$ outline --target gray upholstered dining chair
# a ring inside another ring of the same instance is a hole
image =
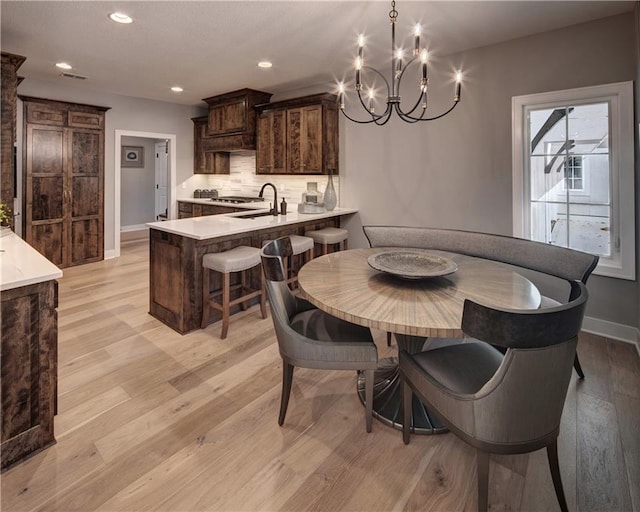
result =
[[[565,285],[571,281],[578,280],[585,284],[598,263],[600,257],[579,251],[544,243],[508,236],[459,230],[421,227],[391,226],[363,226],[363,230],[369,241],[371,247],[406,247],[448,251],[498,261],[532,271],[528,276],[538,285],[537,274],[550,276]],[[560,301],[542,294],[541,301],[541,308],[556,307],[567,300]],[[584,378],[577,352],[574,361],[574,367],[580,378]],[[569,292],[568,300],[574,299]]]
[[[579,333],[588,295],[585,285],[578,280],[571,283],[573,301],[550,308],[523,311],[494,309],[465,299],[462,324],[463,332],[477,339],[468,343],[447,346],[411,355],[404,351],[399,354],[400,377],[403,383],[403,441],[409,444],[412,398],[413,392],[433,410],[450,430],[477,450],[478,498],[478,511],[485,512],[488,504],[489,453],[508,454],[526,453],[546,447],[549,464],[556,493],[562,511],[567,511],[558,462],[557,439]],[[497,345],[507,349],[504,355],[491,345]]]
[[[268,297],[280,353],[283,361],[283,379],[281,401],[278,423],[282,425],[285,418],[292,385],[294,367],[335,370],[359,370],[365,373],[365,411],[367,432],[371,432],[374,372],[378,364],[377,349],[369,329],[342,320],[325,313],[315,307],[309,302],[294,295],[288,287],[284,271],[283,259],[293,255],[289,237],[282,237],[268,243],[262,248],[261,255],[265,278],[264,282]]]

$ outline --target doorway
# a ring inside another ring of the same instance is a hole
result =
[[[155,142],[155,170],[154,203],[155,221],[168,220],[167,182],[168,168],[168,156],[169,150],[168,145],[168,141]]]
[[[162,185],[164,195],[166,218],[171,219],[176,218],[175,194],[176,172],[176,157],[175,153],[176,141],[176,135],[172,134],[121,130],[115,130],[115,138],[114,207],[114,250],[110,257],[119,257],[120,253],[122,218],[121,210],[122,202],[122,172],[131,172],[132,168],[128,167],[122,168],[122,151],[123,137],[136,137],[144,139],[154,139],[162,145],[165,151],[165,160],[167,168],[166,180]],[[148,158],[155,162],[155,146],[151,146],[151,153]],[[152,196],[151,202],[155,205],[156,197],[162,194],[151,192]],[[154,172],[154,182],[159,187],[155,190],[160,190],[161,184],[155,181],[155,169]]]

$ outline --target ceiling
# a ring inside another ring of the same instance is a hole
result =
[[[252,1],[140,1],[136,2],[70,1],[1,1],[1,50],[28,57],[19,71],[21,76],[48,81],[65,80],[74,85],[131,96],[191,105],[202,105],[200,99],[245,87],[283,94],[290,90],[338,82],[351,74],[357,35],[362,32],[367,36],[365,58],[370,65],[381,66],[390,54],[389,3],[382,1]],[[423,37],[433,58],[440,56],[563,27],[632,10],[635,1],[472,1],[424,2],[399,0],[396,7],[399,13],[397,27],[398,39],[411,44],[413,27],[418,21],[423,27]],[[85,81],[61,77],[61,71],[53,65],[61,60],[74,66],[71,72],[88,77]],[[128,13],[136,21],[129,25],[116,24],[108,19],[108,14],[116,10]],[[262,60],[273,61],[272,69],[259,69],[256,63]],[[183,86],[183,93],[171,93],[170,86]]]

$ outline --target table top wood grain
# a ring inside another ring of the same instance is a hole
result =
[[[452,274],[417,281],[401,279],[392,275],[376,271],[368,265],[367,259],[370,255],[392,249],[384,248],[356,249],[332,253],[315,259],[303,266],[298,275],[298,281],[302,296],[327,313],[356,324],[399,334],[430,337],[464,337],[461,327],[463,304],[466,298],[491,306],[510,309],[537,309],[540,304],[540,294],[536,287],[513,267],[489,260],[440,251],[427,252],[449,258],[457,263],[459,269]]]

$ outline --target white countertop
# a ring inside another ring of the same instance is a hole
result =
[[[0,237],[0,292],[32,284],[48,281],[62,277],[63,273],[60,269],[14,233]]]
[[[146,225],[150,228],[200,240],[250,232],[281,226],[356,213],[358,209],[344,208],[337,208],[332,211],[315,214],[302,214],[295,211],[289,212],[285,215],[274,216],[270,215],[248,219],[236,218],[246,214],[245,212],[238,212],[227,214],[205,216],[183,219],[149,223]],[[290,205],[297,209],[297,205]]]

